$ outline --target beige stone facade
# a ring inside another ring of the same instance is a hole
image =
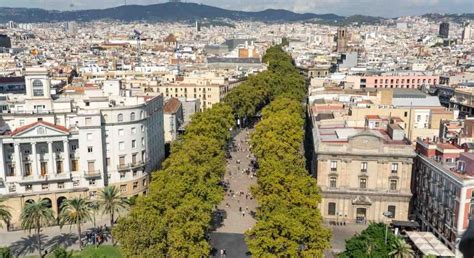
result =
[[[369,130],[358,128],[335,128],[322,126],[313,131],[315,139],[315,156],[313,172],[317,178],[318,184],[322,191],[323,200],[320,206],[323,217],[328,221],[353,223],[354,222],[364,223],[369,222],[384,222],[391,219],[398,220],[407,220],[411,195],[410,185],[413,160],[415,154],[410,145],[404,138],[398,139],[393,139],[396,135],[388,133],[382,130]],[[392,218],[387,218],[382,214],[387,211],[393,212]]]

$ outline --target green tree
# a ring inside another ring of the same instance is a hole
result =
[[[100,192],[99,197],[99,203],[102,209],[103,213],[110,216],[110,224],[112,229],[115,221],[115,215],[123,211],[128,207],[128,203],[126,199],[121,196],[119,190],[116,186],[107,186]],[[112,243],[114,243],[113,236],[112,234]]]
[[[65,200],[61,205],[61,210],[59,218],[60,218],[60,222],[61,228],[65,224],[69,224],[72,226],[73,224],[77,225],[77,229],[79,241],[79,247],[82,251],[81,226],[85,222],[91,221],[92,211],[89,202],[85,199],[81,197],[76,197],[69,200]]]
[[[1,247],[0,250],[0,258],[11,258],[13,257],[11,253],[11,249],[8,247]]]
[[[392,245],[393,251],[392,251],[388,254],[392,257],[399,258],[410,258],[414,256],[414,252],[409,244],[407,244],[404,240],[400,238],[396,238],[393,244]]]
[[[12,216],[9,210],[10,208],[6,205],[4,203],[6,199],[2,197],[0,197],[0,220],[7,224],[9,223],[12,217]],[[2,222],[1,224],[0,222],[0,229],[3,225]]]
[[[371,223],[368,227],[359,234],[357,234],[353,237],[347,240],[346,241],[346,250],[338,256],[341,257],[390,257],[390,253],[394,250],[394,246],[396,245],[397,238],[390,230],[388,231],[387,244],[385,244],[385,235],[386,225],[382,223]]]
[[[48,200],[44,199],[43,200],[27,202],[24,207],[20,215],[21,225],[23,229],[28,230],[29,234],[34,229],[36,234],[38,255],[42,258],[42,251],[41,240],[40,235],[42,227],[47,226],[54,222],[54,218],[53,211],[49,206],[50,204]]]
[[[53,251],[52,254],[53,257],[56,258],[72,258],[73,256],[73,251],[67,251],[64,247],[58,246],[56,246]]]

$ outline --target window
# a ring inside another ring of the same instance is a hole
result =
[[[123,114],[119,113],[121,114],[118,114],[117,119],[118,122],[123,122]]]
[[[398,163],[392,163],[391,166],[391,172],[393,173],[397,173],[398,171]]]
[[[31,184],[27,184],[25,187],[26,191],[32,191],[32,185]]]
[[[87,133],[87,140],[89,140],[89,141],[93,139],[93,134],[91,133]]]
[[[126,185],[120,185],[120,191],[122,192],[126,192]]]
[[[119,137],[120,136],[124,136],[124,129],[119,129],[118,132]]]
[[[142,111],[140,111],[140,118],[143,119],[144,117],[144,112]]]
[[[133,182],[133,190],[136,190],[138,187],[138,182]]]
[[[367,178],[360,178],[359,183],[359,188],[362,189],[366,189],[367,187]]]
[[[333,176],[334,177],[330,177],[330,182],[328,183],[330,183],[329,187],[332,188],[336,188],[337,186],[337,177]]]
[[[95,179],[91,179],[90,181],[89,179],[89,185],[91,186],[95,186],[96,184],[96,180]]]
[[[95,171],[95,161],[88,161],[88,172],[90,173],[94,173]]]
[[[79,180],[73,180],[73,187],[75,187],[79,186]]]
[[[142,136],[141,141],[142,147],[146,146],[145,145],[145,141],[143,137]]]
[[[71,170],[74,171],[78,171],[79,167],[78,164],[78,160],[71,160]]]
[[[93,151],[93,147],[92,146],[88,146],[88,153],[92,153]]]
[[[367,172],[367,162],[361,162],[361,172]]]
[[[136,148],[136,140],[132,140],[132,148]]]
[[[130,120],[133,121],[135,120],[135,114],[133,111],[130,115]]]
[[[62,161],[58,160],[57,162],[56,160],[56,170],[58,174],[63,172],[63,165]]]
[[[92,118],[90,117],[86,117],[85,120],[85,125],[91,125],[92,123]]]
[[[125,173],[120,173],[120,179],[124,179],[126,175]]]
[[[19,124],[21,126],[23,126],[25,124],[25,120],[24,119],[20,119]]]
[[[390,181],[390,190],[394,191],[397,190],[397,180],[393,179],[391,180]]]
[[[110,157],[107,157],[106,160],[106,166],[109,167],[110,165]]]
[[[124,142],[119,142],[119,150],[124,150],[125,148]]]
[[[131,133],[134,134],[136,134],[136,128],[134,127],[131,128]]]
[[[392,215],[390,216],[388,217],[390,218],[395,218],[396,210],[396,206],[392,205],[389,205],[387,211]]]
[[[33,96],[44,96],[44,93],[43,84],[41,80],[34,80],[32,83],[33,92]]]
[[[64,182],[61,182],[57,183],[57,188],[60,189],[64,189]]]
[[[336,215],[336,203],[332,202],[328,203],[328,215]]]
[[[142,184],[144,187],[147,186],[147,180],[145,179],[143,179]]]
[[[144,132],[145,130],[144,126],[142,124],[141,128],[141,132]]]
[[[47,183],[42,183],[41,186],[42,190],[48,190],[49,188],[49,184]]]
[[[336,171],[337,169],[337,161],[331,161],[330,167],[331,169],[331,171]]]

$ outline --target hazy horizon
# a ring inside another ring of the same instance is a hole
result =
[[[457,14],[474,12],[474,3],[470,0],[401,0],[397,1],[389,0],[379,0],[375,1],[367,0],[358,0],[354,1],[346,0],[316,0],[309,2],[306,0],[294,0],[290,1],[280,0],[268,1],[270,0],[261,0],[257,2],[253,0],[205,0],[201,1],[182,1],[208,5],[232,10],[251,11],[259,11],[267,9],[284,9],[299,13],[314,13],[319,14],[332,13],[345,16],[358,14],[363,15],[390,17],[409,16],[420,15],[428,13],[452,13]],[[0,7],[14,7],[37,8],[65,11],[95,9],[102,9],[120,6],[125,4],[132,5],[147,5],[168,2],[163,0],[102,0],[102,1],[90,0],[0,0]]]

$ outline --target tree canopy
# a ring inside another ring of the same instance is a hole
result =
[[[338,256],[341,258],[352,257],[356,258],[361,257],[391,257],[394,256],[389,254],[394,251],[399,244],[396,236],[389,229],[387,232],[387,244],[385,244],[385,239],[386,225],[382,223],[374,223],[369,225],[369,227],[353,237],[346,241],[346,249],[343,253]]]
[[[259,186],[254,190],[260,206],[257,225],[248,235],[247,241],[253,254],[257,256],[261,254],[286,255],[303,254],[309,256],[320,256],[324,248],[328,247],[329,232],[321,226],[319,212],[317,208],[320,198],[315,182],[304,169],[304,159],[301,153],[301,146],[304,134],[303,129],[303,111],[300,102],[306,93],[305,82],[297,69],[293,66],[291,57],[278,46],[268,49],[263,59],[268,65],[267,71],[251,76],[227,94],[223,102],[193,116],[184,136],[173,143],[171,147],[171,154],[163,164],[161,170],[153,174],[148,195],[138,198],[129,215],[119,220],[112,232],[126,257],[154,257],[158,256],[181,257],[205,257],[209,255],[210,247],[206,236],[209,231],[213,209],[223,198],[224,190],[219,184],[225,172],[225,147],[231,138],[230,129],[235,126],[235,120],[253,116],[266,105],[271,104],[263,110],[264,121],[259,124],[257,131],[252,137],[253,147],[257,154],[261,168],[258,175],[267,175],[259,179]],[[284,181],[280,184],[275,182],[279,177]],[[274,234],[275,238],[269,238],[269,234]]]

